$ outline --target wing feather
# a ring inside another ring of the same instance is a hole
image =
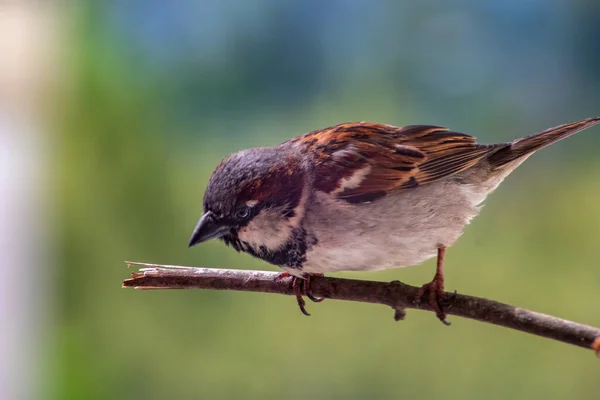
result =
[[[314,156],[315,163],[315,188],[352,203],[371,201],[390,192],[410,189],[420,185],[427,184],[466,170],[500,149],[503,145],[478,145],[474,137],[436,126],[416,125],[401,127],[363,122],[361,123],[347,123],[309,133],[287,142]]]

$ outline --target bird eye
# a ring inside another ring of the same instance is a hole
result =
[[[249,207],[245,207],[236,211],[236,214],[235,214],[238,219],[243,219],[247,218],[250,214],[251,212],[251,208]]]

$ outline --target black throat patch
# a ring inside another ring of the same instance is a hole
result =
[[[294,229],[288,243],[280,249],[272,252],[263,246],[257,248],[246,242],[240,240],[234,231],[222,238],[226,245],[232,246],[235,250],[245,252],[276,266],[283,267],[293,268],[301,270],[306,259],[306,254],[309,249],[318,242],[314,236],[307,234],[304,228],[300,227]]]

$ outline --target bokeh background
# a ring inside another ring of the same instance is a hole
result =
[[[379,306],[328,301],[310,307],[313,317],[302,317],[292,297],[230,292],[124,290],[119,286],[129,274],[123,260],[216,267],[276,269],[215,242],[188,249],[186,243],[201,211],[202,192],[215,165],[227,154],[247,147],[272,145],[308,131],[346,121],[374,121],[397,125],[434,124],[475,135],[483,142],[505,141],[570,121],[600,115],[600,1],[591,0],[461,1],[211,1],[0,1],[0,399],[164,399],[459,398],[463,399],[556,398],[598,399],[600,364],[590,351],[453,316],[451,328],[444,327],[429,312],[409,311],[406,321],[394,323],[391,310]],[[447,287],[593,325],[600,325],[600,130],[596,127],[535,155],[501,186],[447,257]],[[417,285],[430,280],[435,266],[431,261],[421,266],[383,272],[341,274],[352,278],[403,281]]]

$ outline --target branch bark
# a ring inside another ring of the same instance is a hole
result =
[[[445,292],[442,301],[448,314],[501,326],[593,350],[600,358],[600,328],[589,326],[482,298]],[[132,277],[123,281],[123,287],[132,287],[138,289],[201,289],[245,291],[294,295],[290,278],[274,279],[280,275],[275,272],[226,269],[199,268],[130,262],[126,263],[141,267],[139,271],[131,273]],[[416,308],[427,311],[434,311],[425,301],[417,305],[414,300],[419,288],[408,285],[398,281],[386,282],[366,281],[327,277],[313,277],[310,281],[310,289],[313,295],[330,299],[380,304],[388,306],[395,310],[395,320],[404,319],[406,308]]]

